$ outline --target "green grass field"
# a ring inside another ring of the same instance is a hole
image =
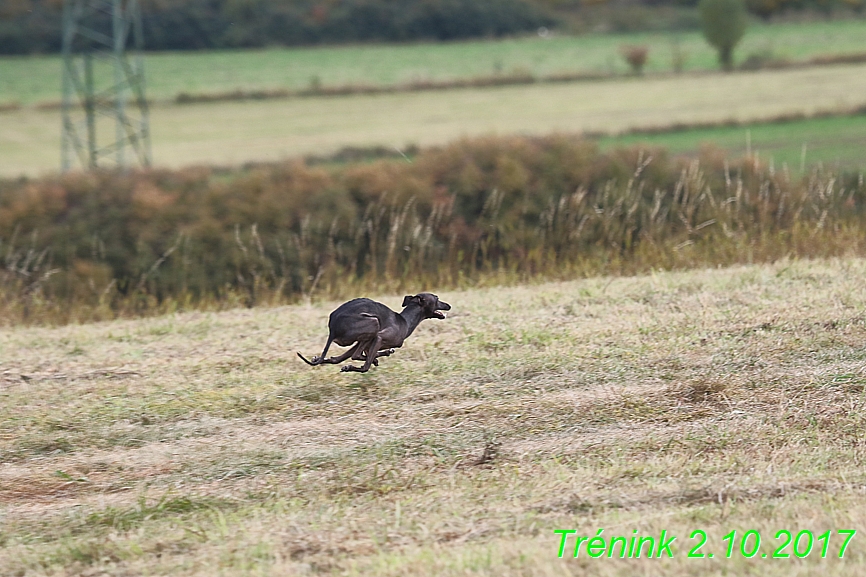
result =
[[[789,113],[804,113],[862,105],[866,96],[866,64],[745,73],[648,78],[628,78],[610,81],[390,94],[159,106],[152,109],[153,159],[158,166],[178,167],[193,164],[237,165],[249,161],[275,160],[309,154],[326,154],[347,146],[382,145],[392,147],[441,144],[465,136],[498,133],[547,134],[553,132],[579,133],[585,131],[615,133],[637,128],[667,126],[673,123],[717,122],[730,120],[755,121]],[[0,176],[35,175],[59,169],[60,114],[56,111],[25,109],[0,114]],[[813,140],[803,131],[793,130],[787,145],[799,155],[802,144]],[[822,131],[822,138],[833,138],[830,129]]]
[[[795,575],[860,576],[866,566],[866,517],[864,431],[866,260],[835,260],[755,266],[440,293],[454,307],[446,320],[426,320],[398,352],[365,375],[339,373],[336,366],[309,368],[293,354],[320,352],[331,302],[51,328],[0,329],[0,575],[341,575],[618,576]],[[670,559],[589,558],[585,545],[575,560],[573,534],[559,559],[560,528],[583,536],[675,536]],[[707,534],[701,558],[687,558],[695,529]],[[761,533],[761,547],[749,558],[756,537],[739,547],[749,530]],[[778,531],[799,535],[799,558]],[[731,558],[726,558],[724,535],[737,531]],[[840,560],[844,529],[857,531]],[[379,299],[396,308],[403,295],[385,295]]]
[[[735,156],[745,155],[749,150],[763,160],[772,161],[778,168],[787,165],[792,172],[799,172],[819,162],[828,168],[846,170],[862,168],[866,163],[866,115],[811,119],[775,124],[754,124],[748,127],[726,127],[688,130],[648,135],[625,135],[598,139],[602,147],[630,145],[646,145],[663,147],[674,153],[693,153],[706,143],[720,148]]]
[[[496,41],[390,46],[359,46],[188,53],[147,53],[145,60],[150,98],[163,100],[173,98],[179,93],[216,93],[242,89],[307,89],[315,76],[325,86],[340,86],[349,84],[390,85],[420,80],[448,80],[522,71],[542,76],[560,73],[589,72],[625,72],[627,68],[619,53],[620,46],[628,44],[646,44],[650,49],[649,72],[671,71],[672,42],[677,39],[687,56],[686,70],[717,69],[715,54],[698,32],[673,35],[655,34],[556,36],[546,39],[535,37]],[[768,52],[788,59],[803,59],[819,55],[866,52],[866,19],[841,21],[766,25],[753,23],[736,54],[740,61],[751,53]],[[57,102],[60,98],[60,60],[55,56],[0,58],[0,104],[14,102],[26,105],[42,102]]]

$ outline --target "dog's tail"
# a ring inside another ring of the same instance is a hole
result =
[[[311,366],[317,366],[318,363],[315,363],[311,361],[306,358],[299,352],[297,352],[298,357],[306,363]]]

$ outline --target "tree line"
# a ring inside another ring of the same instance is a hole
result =
[[[452,40],[485,37],[497,37],[535,31],[540,27],[568,27],[568,14],[597,9],[626,11],[635,6],[649,8],[665,6],[694,8],[699,0],[141,0],[146,50],[179,50],[222,49],[279,45],[290,46],[364,42],[401,42],[423,40]],[[63,0],[3,0],[0,4],[0,54],[52,53],[60,50]],[[842,7],[861,10],[866,0],[746,0],[747,9],[754,15],[768,17],[791,10],[807,9],[829,11]]]
[[[288,46],[364,42],[397,42],[421,40],[450,40],[511,35],[553,25],[555,19],[540,6],[524,0],[140,0],[146,50],[185,50],[263,47],[274,45]],[[4,0],[0,5],[0,54],[50,53],[60,51],[61,38],[62,0]]]

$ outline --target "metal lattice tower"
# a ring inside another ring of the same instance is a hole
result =
[[[141,13],[138,0],[64,0],[62,39],[62,126],[61,163],[63,172],[69,170],[77,158],[82,168],[89,169],[105,166],[125,167],[133,157],[141,166],[150,166],[151,160],[148,106],[145,95],[145,78],[141,53],[143,45]],[[104,134],[111,134],[112,119],[114,125],[113,138]],[[98,128],[102,138],[97,138]]]

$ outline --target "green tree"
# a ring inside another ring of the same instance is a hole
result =
[[[721,66],[724,70],[729,71],[733,68],[733,50],[744,34],[747,26],[747,13],[744,0],[701,0],[699,4],[700,19],[704,35],[708,42],[717,49]]]

